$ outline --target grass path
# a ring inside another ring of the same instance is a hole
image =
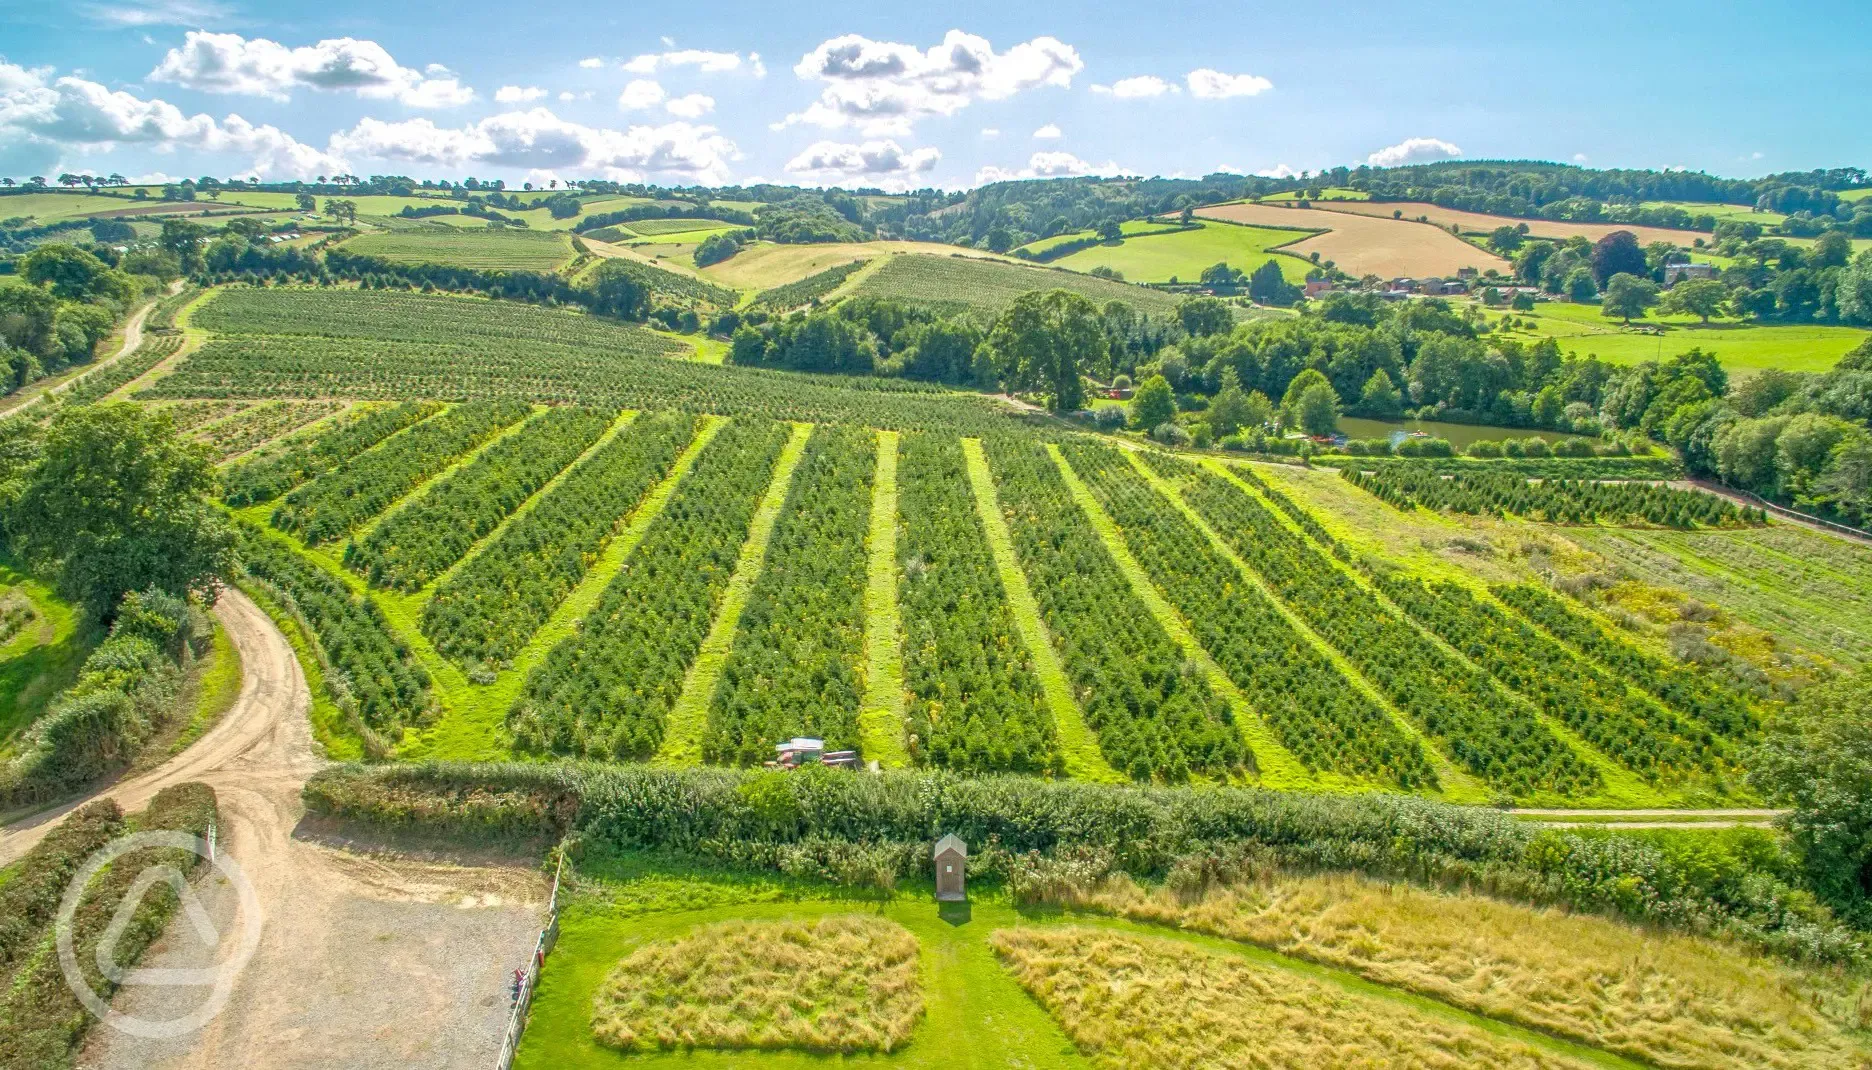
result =
[[[837,1060],[889,1067],[967,1070],[1008,1067],[1077,1068],[1104,1064],[1078,1051],[1052,1016],[1020,988],[992,951],[987,939],[998,930],[1079,926],[1185,945],[1329,986],[1359,999],[1382,1002],[1425,1020],[1459,1025],[1528,1045],[1549,1056],[1607,1070],[1639,1070],[1644,1065],[1619,1055],[1364,978],[1347,969],[1319,964],[1241,941],[1094,913],[1016,911],[1001,895],[981,895],[963,911],[939,910],[927,902],[927,886],[902,891],[883,904],[836,897],[749,901],[760,892],[658,871],[644,874],[649,880],[689,891],[698,903],[731,903],[634,915],[609,911],[602,900],[575,898],[563,917],[561,941],[544,970],[516,1067],[681,1067],[711,1070],[780,1067],[824,1067],[829,1057],[798,1050],[694,1050],[625,1053],[599,1046],[591,1031],[592,998],[619,960],[647,942],[679,938],[700,926],[730,920],[809,920],[829,915],[875,913],[905,926],[917,937],[925,1013],[909,1044],[893,1053]],[[1341,1065],[1322,1051],[1321,1066]]]
[[[1342,788],[1353,786],[1351,779],[1326,773],[1312,773],[1282,745],[1273,729],[1265,722],[1244,693],[1198,642],[1187,622],[1154,585],[1149,576],[1129,550],[1118,527],[1064,457],[1057,444],[1049,443],[1046,447],[1071,494],[1140,601],[1185,655],[1196,663],[1213,689],[1225,698],[1233,710],[1236,728],[1251,751],[1259,780],[1267,787],[1289,790],[1327,786]]]
[[[904,683],[897,581],[896,540],[898,521],[897,461],[899,437],[895,431],[879,431],[867,547],[867,582],[864,602],[866,689],[857,721],[864,755],[891,769],[908,764],[909,756],[904,744]]]
[[[450,463],[431,475],[418,481],[407,494],[396,500],[375,516],[367,519],[345,541],[361,543],[383,524],[413,503],[420,501],[432,489],[450,478],[499,443],[511,437],[527,432],[531,425],[548,411],[546,406],[535,405],[526,416],[498,430],[486,440],[453,459]]]
[[[555,646],[572,635],[578,622],[591,611],[692,468],[698,456],[726,422],[725,418],[709,416],[668,472],[632,514],[579,583],[515,657],[511,668],[501,671],[493,684],[482,686],[464,681],[460,690],[443,696],[445,714],[440,721],[398,750],[401,758],[489,760],[509,757],[507,749],[496,742],[507,712],[518,698],[529,675]],[[594,450],[625,425],[620,423],[593,445]],[[406,627],[415,629],[419,616]],[[527,505],[540,500],[538,493]],[[552,488],[550,483],[539,494]]]
[[[768,488],[757,509],[715,619],[689,671],[682,693],[669,712],[662,743],[654,760],[657,764],[700,765],[709,705],[733,643],[742,612],[764,563],[770,539],[784,506],[790,485],[814,428],[811,424],[795,423],[792,434],[780,454]]]
[[[173,324],[183,332],[183,340],[175,352],[165,357],[142,374],[123,384],[101,400],[106,402],[131,399],[138,392],[173,372],[176,366],[186,359],[210,337],[207,331],[192,326],[192,315],[221,291],[219,287],[210,287],[200,291],[177,311]]]
[[[1055,723],[1056,734],[1068,775],[1076,779],[1116,783],[1129,782],[1106,761],[1074,697],[1072,687],[1014,551],[985,454],[978,439],[964,438],[961,442],[978,512],[1013,617],[1033,662],[1033,669]]]
[[[1378,707],[1404,735],[1419,742],[1436,772],[1443,796],[1453,802],[1484,803],[1494,797],[1485,785],[1456,766],[1344,656],[1285,604],[1260,575],[1230,547],[1222,537],[1183,497],[1179,489],[1149,466],[1134,449],[1124,451],[1135,470],[1201,532],[1214,550],[1232,564],[1239,575],[1258,589],[1301,638],[1333,664],[1350,684]]]
[[[1604,787],[1598,795],[1553,798],[1583,805],[1600,804],[1617,807],[1665,806],[1671,798],[1643,782],[1636,774],[1612,761],[1565,725],[1543,712],[1505,683],[1502,689],[1579,757],[1600,772]],[[1303,540],[1330,567],[1337,568],[1378,603],[1459,664],[1491,679],[1495,678],[1402,609],[1356,569],[1334,557],[1277,506],[1218,460],[1204,461],[1209,470],[1218,473],[1276,517],[1278,521]],[[1549,797],[1544,792],[1538,798]]]

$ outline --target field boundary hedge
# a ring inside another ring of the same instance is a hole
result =
[[[1228,857],[1299,872],[1349,871],[1447,888],[1464,888],[1530,904],[1562,906],[1690,932],[1734,937],[1794,959],[1817,962],[1865,962],[1866,935],[1843,924],[1764,862],[1717,861],[1700,848],[1673,849],[1669,840],[1594,830],[1559,830],[1520,821],[1507,813],[1394,795],[1310,795],[1257,788],[1115,785],[1009,776],[966,778],[940,771],[889,770],[873,775],[826,769],[780,772],[571,763],[434,764],[330,767],[309,779],[303,797],[311,811],[384,826],[475,836],[574,834],[578,850],[661,850],[748,868],[834,878],[855,859],[867,858],[907,876],[924,873],[931,841],[952,832],[969,843],[971,876],[1004,881],[1023,861],[1108,853],[1116,870],[1147,880]]]

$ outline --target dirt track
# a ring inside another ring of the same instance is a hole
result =
[[[134,811],[167,785],[198,779],[217,789],[221,811],[221,848],[237,861],[256,891],[264,923],[260,943],[224,1011],[197,1034],[172,1040],[142,1040],[105,1028],[94,1029],[81,1065],[88,1067],[447,1067],[490,1064],[506,1022],[505,977],[529,954],[546,892],[538,874],[520,865],[466,866],[394,855],[358,853],[324,843],[304,823],[300,786],[320,765],[306,717],[311,697],[293,651],[272,623],[248,598],[229,590],[215,610],[242,655],[245,679],[235,705],[212,731],[167,764],[99,793]],[[112,1006],[123,1013],[154,1019],[180,1017],[201,1003],[202,989],[137,987],[121,989]],[[144,959],[145,967],[203,966],[213,957],[179,916],[169,932]],[[43,836],[69,807],[0,830],[0,863],[15,858]],[[199,880],[198,893],[220,933],[235,932],[238,901],[224,880]]]

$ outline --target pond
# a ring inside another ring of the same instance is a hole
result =
[[[1341,417],[1338,422],[1340,432],[1352,439],[1386,438],[1394,435],[1401,436],[1414,432],[1447,439],[1459,453],[1472,443],[1481,440],[1501,441],[1508,438],[1540,437],[1551,443],[1578,436],[1560,432],[1486,425],[1478,425],[1419,420],[1387,421],[1355,417]]]

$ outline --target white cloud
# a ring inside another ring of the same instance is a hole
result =
[[[1182,91],[1179,86],[1153,75],[1141,75],[1121,79],[1108,86],[1096,84],[1090,87],[1093,92],[1112,96],[1117,99],[1131,99],[1152,98]]]
[[[1122,169],[1113,161],[1100,165],[1093,165],[1068,152],[1060,151],[1043,151],[1032,154],[1026,167],[1016,170],[1009,170],[991,165],[980,169],[974,178],[977,185],[1011,180],[1086,175],[1110,176],[1120,174]]]
[[[1186,80],[1190,93],[1198,99],[1223,99],[1244,96],[1255,96],[1273,88],[1271,81],[1263,77],[1250,74],[1229,74],[1206,68],[1202,68],[1188,72]]]
[[[1585,164],[1588,160],[1588,156],[1584,153],[1575,153],[1572,157],[1573,162],[1580,164]]]
[[[1063,135],[1061,129],[1058,125],[1049,123],[1035,130],[1031,136],[1036,139],[1047,140],[1060,139]]]
[[[145,144],[163,152],[185,149],[201,152],[251,155],[254,173],[298,177],[343,170],[343,161],[300,142],[272,125],[257,125],[233,113],[220,120],[206,114],[186,115],[171,103],[111,90],[96,82],[69,76],[47,82],[50,72],[0,63],[0,142],[25,141],[78,149],[109,149],[120,144]]]
[[[1280,163],[1273,167],[1256,171],[1255,175],[1268,178],[1282,179],[1299,177],[1305,173],[1303,169],[1296,169],[1285,163]]]
[[[857,144],[837,143],[829,140],[814,143],[784,165],[787,172],[845,179],[901,177],[928,171],[941,159],[938,149],[928,147],[907,151],[892,140],[875,140]]]
[[[346,155],[456,169],[470,165],[580,172],[600,171],[618,181],[637,181],[650,174],[671,174],[699,183],[727,182],[729,161],[740,158],[735,144],[710,126],[678,122],[657,126],[634,125],[623,131],[591,127],[561,119],[542,107],[500,114],[457,128],[439,127],[425,117],[393,123],[366,117],[351,130],[332,135],[332,151]]]
[[[558,99],[563,102],[571,102],[577,100],[589,100],[593,98],[593,92],[589,90],[578,93],[569,90],[558,93]]]
[[[89,20],[109,26],[130,27],[200,25],[228,17],[232,12],[228,6],[208,0],[137,0],[131,3],[83,5],[80,9]]]
[[[666,102],[665,109],[671,114],[681,118],[692,119],[698,118],[711,112],[715,106],[715,99],[703,94],[693,93],[680,97],[672,98]]]
[[[986,139],[998,138],[1002,132],[997,128],[983,128],[980,132],[980,136]]]
[[[560,181],[560,177],[555,171],[548,169],[531,169],[526,172],[522,183],[531,183],[535,189],[551,189],[554,183]]]
[[[189,31],[181,48],[171,49],[148,77],[204,92],[256,95],[284,102],[295,88],[353,92],[365,98],[394,99],[413,107],[427,108],[456,106],[471,101],[475,94],[444,68],[433,64],[424,72],[402,66],[377,42],[347,38],[330,39],[294,49],[266,39],[246,39],[237,34]]]
[[[618,106],[624,110],[642,110],[654,107],[665,99],[666,94],[661,85],[654,81],[638,79],[627,84],[618,99]]]
[[[588,57],[578,61],[578,67],[586,69],[596,69],[604,66],[604,60],[599,57]]]
[[[1409,138],[1397,144],[1380,149],[1370,154],[1365,161],[1372,167],[1392,167],[1429,162],[1461,156],[1462,151],[1458,146],[1443,140],[1432,138]]]
[[[526,103],[541,99],[547,95],[547,90],[531,86],[525,87],[509,85],[500,87],[495,93],[494,98],[496,102],[505,104],[514,103]]]
[[[661,68],[692,67],[703,73],[723,73],[739,69],[744,62],[738,53],[687,49],[639,55],[621,65],[626,72],[645,75],[654,74]],[[759,65],[758,54],[750,56],[752,64]],[[762,65],[758,73],[765,73]]]
[[[912,45],[875,41],[854,33],[824,41],[793,68],[800,79],[828,83],[815,103],[775,125],[776,129],[802,122],[834,129],[854,125],[870,135],[904,134],[921,118],[954,115],[977,99],[1002,99],[1042,86],[1068,86],[1085,65],[1075,49],[1050,36],[1037,37],[998,54],[987,39],[951,29],[941,43],[924,51]]]

